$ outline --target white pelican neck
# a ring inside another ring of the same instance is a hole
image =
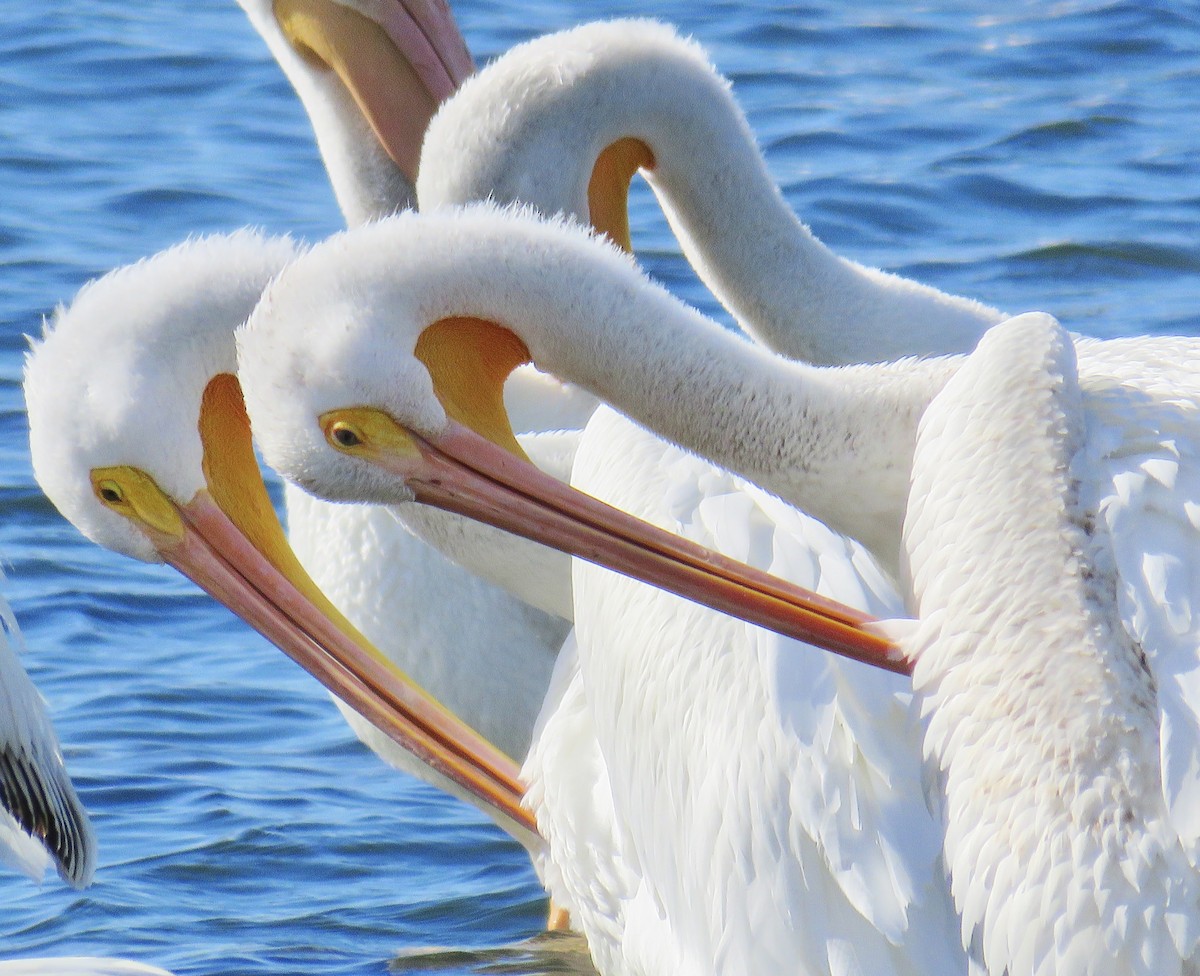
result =
[[[783,360],[729,333],[647,280],[628,257],[567,225],[540,222],[482,205],[458,212],[399,216],[336,238],[280,277],[245,336],[259,332],[276,347],[269,358],[243,349],[243,377],[259,433],[278,409],[274,381],[255,391],[257,369],[305,377],[315,413],[354,402],[378,407],[430,434],[437,434],[441,412],[420,384],[400,385],[396,378],[413,372],[410,341],[436,321],[462,316],[488,319],[511,330],[527,345],[536,366],[587,389],[663,436],[787,498],[896,563],[911,448],[920,412],[953,368],[944,360],[826,370]],[[311,337],[271,325],[290,321],[315,331]],[[379,340],[381,330],[397,340],[385,353]],[[315,373],[307,361],[318,351],[324,367]],[[280,447],[281,457],[304,453],[298,446]]]
[[[349,92],[333,71],[318,69],[304,59],[283,34],[270,3],[256,0],[238,0],[245,13],[268,47],[304,105],[337,201],[348,225],[354,226],[410,206],[415,202],[414,188],[383,148]]]
[[[754,136],[729,87],[699,46],[663,24],[648,20],[620,20],[586,25],[521,44],[468,81],[432,122],[425,141],[418,190],[422,209],[482,200],[530,204],[546,215],[566,213],[585,223],[589,219],[588,184],[594,162],[605,147],[630,137],[645,143],[655,160],[654,168],[645,172],[688,258],[706,284],[752,336],[775,351],[813,363],[840,364],[969,351],[985,329],[1005,317],[992,308],[840,258],[819,241],[789,207],[769,173]]]

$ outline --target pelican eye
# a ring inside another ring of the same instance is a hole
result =
[[[105,480],[96,485],[96,492],[99,498],[104,502],[111,505],[116,505],[124,503],[125,499],[124,493],[120,487],[116,482]]]
[[[336,422],[330,427],[328,436],[338,446],[345,448],[353,448],[363,444],[363,439],[355,429],[345,422]]]

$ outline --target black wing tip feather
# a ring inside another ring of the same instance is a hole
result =
[[[89,884],[95,870],[95,842],[89,819],[60,762],[53,765],[34,762],[25,754],[7,748],[0,751],[0,803],[24,830],[42,844],[55,860],[59,875],[72,887],[81,888]]]

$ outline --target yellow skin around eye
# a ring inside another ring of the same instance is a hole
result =
[[[348,407],[329,411],[319,417],[318,421],[328,443],[340,452],[370,461],[384,454],[395,456],[418,458],[419,453],[411,436],[387,413],[376,408],[366,407]],[[346,433],[353,435],[354,443],[345,440]],[[344,436],[339,440],[339,434]]]
[[[157,484],[152,477],[140,469],[132,466],[113,466],[93,469],[90,473],[93,489],[101,504],[155,533],[173,540],[183,538],[184,526],[176,507]],[[111,497],[114,493],[120,496],[118,501]]]
[[[273,508],[254,455],[249,424],[238,382],[232,374],[219,374],[210,381],[203,395],[198,429],[204,449],[203,468],[209,496],[252,546],[336,626],[381,665],[399,674],[393,663],[372,646],[326,597],[307,574],[292,551]],[[134,466],[114,466],[91,470],[92,489],[102,504],[133,522],[145,532],[160,553],[184,540],[187,530],[179,505],[166,494],[149,474]],[[206,494],[202,489],[193,501]]]

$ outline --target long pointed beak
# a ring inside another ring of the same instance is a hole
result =
[[[633,517],[548,476],[459,423],[451,421],[446,433],[430,441],[408,430],[421,460],[382,453],[375,461],[403,479],[419,501],[479,520],[630,576],[747,621],[847,657],[900,674],[911,674],[911,664],[897,647],[872,628],[876,621],[866,614],[728,558]]]
[[[474,72],[473,60],[446,0],[393,0],[380,10],[380,22],[401,53],[412,66],[428,91],[439,103],[449,98],[463,81]]]
[[[338,75],[368,122],[380,144],[409,180],[415,181],[424,132],[435,111],[475,69],[472,60],[446,0],[382,0],[371,7],[371,18],[335,0],[274,0],[274,13],[286,36],[303,51],[308,51]]]
[[[513,834],[529,846],[536,836],[536,821],[521,805],[523,790],[516,764],[386,663],[386,659],[357,633],[351,635],[257,550],[206,492],[201,492],[189,503],[178,508],[185,526],[181,537],[159,548],[166,561],[222,602],[405,749],[501,815]]]

